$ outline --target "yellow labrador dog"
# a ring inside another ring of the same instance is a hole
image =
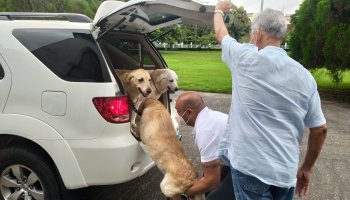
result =
[[[167,91],[174,93],[178,91],[178,87],[177,83],[178,77],[176,73],[173,70],[169,69],[155,69],[157,70],[149,71],[152,81],[152,91],[151,98],[158,99],[161,95]]]
[[[153,99],[146,99],[139,107],[141,114],[139,124],[141,140],[145,143],[152,158],[155,162],[157,166],[165,176],[161,182],[160,187],[162,192],[166,197],[174,199],[179,199],[181,194],[194,184],[198,177],[198,175],[190,160],[186,156],[180,142],[177,137],[175,129],[168,111],[160,101]],[[194,199],[202,200],[202,195],[199,196]]]
[[[136,69],[138,70],[126,71],[120,71],[119,74],[121,80],[124,86],[124,88],[126,92],[130,99],[132,105],[131,105],[133,110],[130,113],[130,130],[133,135],[138,138],[140,139],[135,120],[136,120],[136,118],[137,110],[144,99],[146,99],[152,93],[151,82],[151,78],[149,74],[146,70],[142,69]]]

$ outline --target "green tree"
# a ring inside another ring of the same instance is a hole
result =
[[[182,27],[182,31],[184,36],[183,39],[184,43],[188,44],[193,43],[193,44],[197,44],[201,47],[207,46],[210,44],[211,44],[215,43],[214,36],[214,32],[212,28],[201,27],[196,25],[183,25]]]
[[[156,40],[159,42],[171,44],[180,43],[182,42],[186,44],[197,44],[201,47],[207,46],[207,45],[215,43],[213,29],[209,28],[205,28],[194,25],[187,25],[181,24],[183,25],[175,25],[157,30],[149,34],[150,38],[155,38],[168,31],[172,29],[174,30],[170,32],[164,36]]]
[[[332,75],[333,81],[339,83],[342,79],[342,71],[350,67],[350,61],[349,57],[350,53],[350,24],[339,24],[330,29],[327,33],[326,38],[325,45],[323,49],[323,53],[325,57],[325,63]]]
[[[314,46],[311,44],[314,40],[314,34],[310,34],[310,30],[312,30],[312,23],[313,21],[318,0],[305,0],[301,5],[299,9],[293,16],[291,20],[294,30],[290,35],[290,39],[289,43],[291,48],[291,56],[298,61],[302,63],[306,66],[315,67],[315,64],[310,64],[313,59],[312,56],[315,55],[314,50]]]
[[[230,34],[231,35],[239,41],[244,42],[248,42],[245,40],[247,40],[250,28],[251,23],[249,18],[246,12],[243,7],[236,8],[238,7],[234,6],[233,7],[232,13],[231,13],[228,15],[229,19],[228,26],[228,30]]]
[[[158,29],[148,34],[148,36],[152,39],[157,38],[159,39],[156,39],[157,42],[166,43],[170,44],[171,48],[173,44],[178,43],[182,41],[182,36],[183,36],[181,28],[179,25],[171,25],[173,26],[162,28],[163,29]],[[167,32],[169,33],[166,33]],[[159,37],[160,36],[162,37]]]
[[[330,72],[335,83],[340,83],[342,79],[342,72],[346,69],[350,69],[349,42],[349,31],[350,19],[349,15],[350,11],[350,1],[346,0],[304,0],[299,9],[292,18],[292,23],[294,30],[290,35],[289,43],[291,48],[291,56],[308,68],[315,68],[326,67]]]

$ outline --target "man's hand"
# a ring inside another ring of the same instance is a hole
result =
[[[229,1],[231,0],[219,0],[216,5],[216,9],[215,7],[216,12],[214,14],[214,24],[215,38],[220,44],[222,41],[223,37],[229,34],[227,29],[224,23],[223,17],[223,13],[227,13],[230,12],[232,5],[233,4]]]
[[[311,170],[307,170],[302,167],[298,170],[297,177],[296,194],[300,197],[304,197],[308,195],[310,188],[311,183],[312,171]]]
[[[201,165],[204,175],[202,178],[198,180],[188,189],[185,192],[186,195],[191,198],[195,196],[197,194],[202,194],[210,191],[216,188],[220,185],[220,162],[219,158],[209,162],[203,163]]]
[[[224,12],[224,13],[228,13],[232,11],[232,4],[230,0],[218,0],[218,2],[217,2],[215,10],[220,10]]]

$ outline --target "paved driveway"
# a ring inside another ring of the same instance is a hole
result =
[[[314,173],[311,191],[307,199],[317,200],[322,199],[343,200],[350,199],[350,105],[328,100],[322,100],[322,107],[328,123],[328,135],[323,149],[314,169]],[[84,199],[91,200],[163,200],[165,198],[160,191],[159,186],[162,176],[158,169],[154,168],[143,176],[127,183],[118,185],[93,187],[85,189],[79,191],[79,195]],[[210,108],[227,113],[228,113],[230,105],[231,95],[223,94],[201,93],[204,100]],[[199,171],[200,170],[198,152],[193,142],[191,135],[192,128],[180,126],[180,130],[184,136],[182,142],[186,152],[193,161]],[[303,158],[307,145],[308,134],[306,130],[301,147],[301,158]]]

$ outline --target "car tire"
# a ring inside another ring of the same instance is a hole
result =
[[[32,150],[35,148],[27,148],[22,146],[20,147],[10,147],[0,150],[0,200],[14,199],[23,200],[31,199],[32,200],[40,199],[49,200],[60,200],[60,190],[59,179],[56,174],[54,168],[45,154],[44,154],[39,151]]]

